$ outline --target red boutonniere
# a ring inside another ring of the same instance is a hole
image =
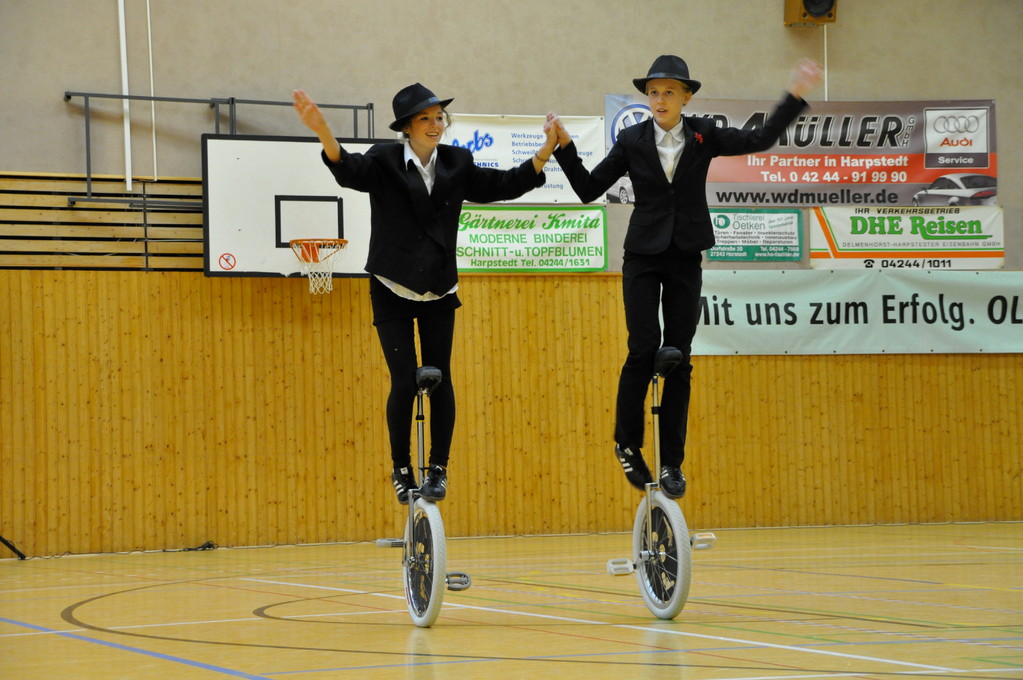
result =
[[[694,136],[697,142],[697,143],[702,144],[703,142],[703,138],[702,134],[696,132]]]

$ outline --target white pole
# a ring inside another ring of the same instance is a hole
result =
[[[146,0],[149,59],[150,96],[155,97],[155,85],[153,71],[152,34],[151,25],[150,0]],[[153,180],[158,182],[157,151],[157,140],[155,110],[155,99],[151,103],[152,139],[153,159]]]
[[[131,134],[130,107],[128,99],[123,99],[124,157],[126,191],[132,191]],[[124,0],[118,0],[118,13],[119,25],[122,95],[129,95],[125,17]]]
[[[824,32],[823,36],[824,40],[824,98],[825,102],[829,101],[828,82],[828,54],[827,31],[827,24],[823,25]]]

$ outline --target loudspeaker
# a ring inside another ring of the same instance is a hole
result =
[[[835,22],[836,18],[838,0],[785,0],[784,21],[785,26],[813,26]]]

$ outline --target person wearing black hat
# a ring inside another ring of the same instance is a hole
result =
[[[531,159],[510,170],[477,167],[469,150],[440,143],[449,119],[446,109],[453,99],[442,99],[418,82],[400,90],[392,100],[394,119],[389,128],[403,134],[403,143],[377,143],[362,154],[344,151],[316,104],[301,89],[294,92],[294,107],[304,124],[321,139],[323,160],[340,186],[370,193],[371,229],[366,271],[370,273],[370,291],[373,319],[390,373],[391,385],[386,411],[393,468],[392,480],[399,502],[407,504],[407,491],[417,486],[410,455],[410,428],[416,391],[415,372],[419,363],[440,368],[444,379],[431,395],[429,469],[419,488],[422,497],[436,502],[446,497],[448,461],[455,419],[455,400],[450,367],[456,308],[460,307],[456,255],[458,223],[463,201],[482,203],[514,199],[545,183],[543,168],[558,141],[551,125],[546,127],[547,140]],[[421,362],[416,357],[414,324],[418,326]]]
[[[548,114],[548,123],[558,131],[559,148],[553,153],[581,202],[594,201],[627,172],[635,192],[634,206],[624,241],[623,298],[628,338],[628,354],[620,374],[616,405],[615,454],[631,484],[642,490],[652,478],[641,452],[644,434],[644,403],[653,370],[655,353],[662,345],[680,348],[685,360],[665,377],[659,424],[663,466],[657,472],[663,492],[676,499],[686,494],[686,479],[680,468],[684,458],[691,379],[691,344],[697,327],[702,281],[702,252],[715,244],[706,195],[706,176],[710,162],[715,156],[748,154],[768,150],[807,104],[801,97],[819,84],[822,74],[818,64],[807,59],[796,65],[787,93],[759,129],[718,128],[712,119],[682,116],[682,110],[702,85],[691,77],[686,62],[676,55],[661,55],[654,61],[645,77],[633,79],[633,85],[647,96],[651,118],[620,131],[608,156],[590,172],[583,166],[570,137],[556,114]]]

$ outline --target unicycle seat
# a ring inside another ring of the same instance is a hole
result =
[[[435,389],[442,381],[442,374],[439,368],[431,366],[420,366],[416,372],[416,383],[419,391],[429,397]]]
[[[666,375],[682,361],[683,357],[682,352],[677,348],[669,346],[664,346],[659,349],[655,355],[654,368],[655,375],[662,377]]]

